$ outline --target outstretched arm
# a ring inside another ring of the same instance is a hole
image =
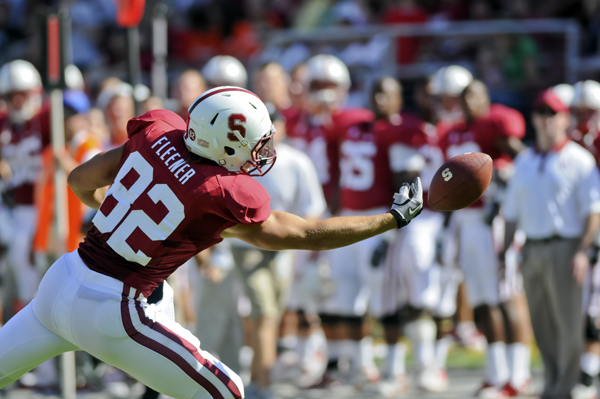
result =
[[[297,216],[285,212],[273,211],[270,217],[261,225],[247,226],[239,224],[228,229],[221,233],[222,238],[237,238],[259,248],[270,250],[303,249],[316,251],[325,250],[346,246],[398,227],[396,220],[390,213],[372,216],[337,217],[314,222],[309,222]]]
[[[88,161],[76,167],[68,176],[68,184],[72,190],[81,201],[88,206],[97,210],[100,206],[104,198],[105,190],[98,190],[111,184],[116,176],[118,171],[118,166],[124,149],[124,145],[117,148],[104,152],[98,154]]]
[[[331,249],[346,246],[366,239],[392,229],[402,227],[406,225],[421,212],[423,199],[420,179],[417,178],[414,184],[410,186],[405,183],[394,197],[394,203],[390,212],[381,215],[367,216],[336,217],[318,221],[309,222],[299,217],[285,212],[273,211],[268,219],[260,225],[247,226],[240,224],[234,226],[220,233],[223,238],[237,238],[257,247],[269,250],[301,249],[317,251]]]

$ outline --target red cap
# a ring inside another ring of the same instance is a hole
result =
[[[534,111],[543,107],[546,106],[558,113],[561,112],[569,112],[569,108],[552,89],[546,89],[540,93],[534,102],[533,107]]]

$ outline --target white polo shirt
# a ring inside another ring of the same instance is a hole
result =
[[[593,157],[586,149],[573,142],[569,141],[564,145],[545,154],[541,154],[530,148],[521,153],[515,160],[515,173],[508,185],[502,212],[507,221],[517,222],[518,228],[524,230],[528,239],[540,239],[549,238],[556,235],[567,238],[575,238],[583,235],[586,217],[593,213],[600,213],[600,174]]]

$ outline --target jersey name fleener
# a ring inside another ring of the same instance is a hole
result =
[[[152,149],[161,145],[155,152],[178,180],[181,184],[185,184],[196,172],[186,163],[182,157],[177,151],[175,147],[171,145],[171,143],[165,136],[161,136],[152,146]],[[181,173],[187,168],[188,169],[182,176]]]

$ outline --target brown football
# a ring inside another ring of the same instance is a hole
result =
[[[493,168],[493,163],[491,157],[487,154],[476,152],[459,155],[450,159],[437,170],[431,182],[428,193],[428,203],[431,208],[441,211],[451,211],[464,208],[474,203],[483,195],[489,184],[492,176]]]

